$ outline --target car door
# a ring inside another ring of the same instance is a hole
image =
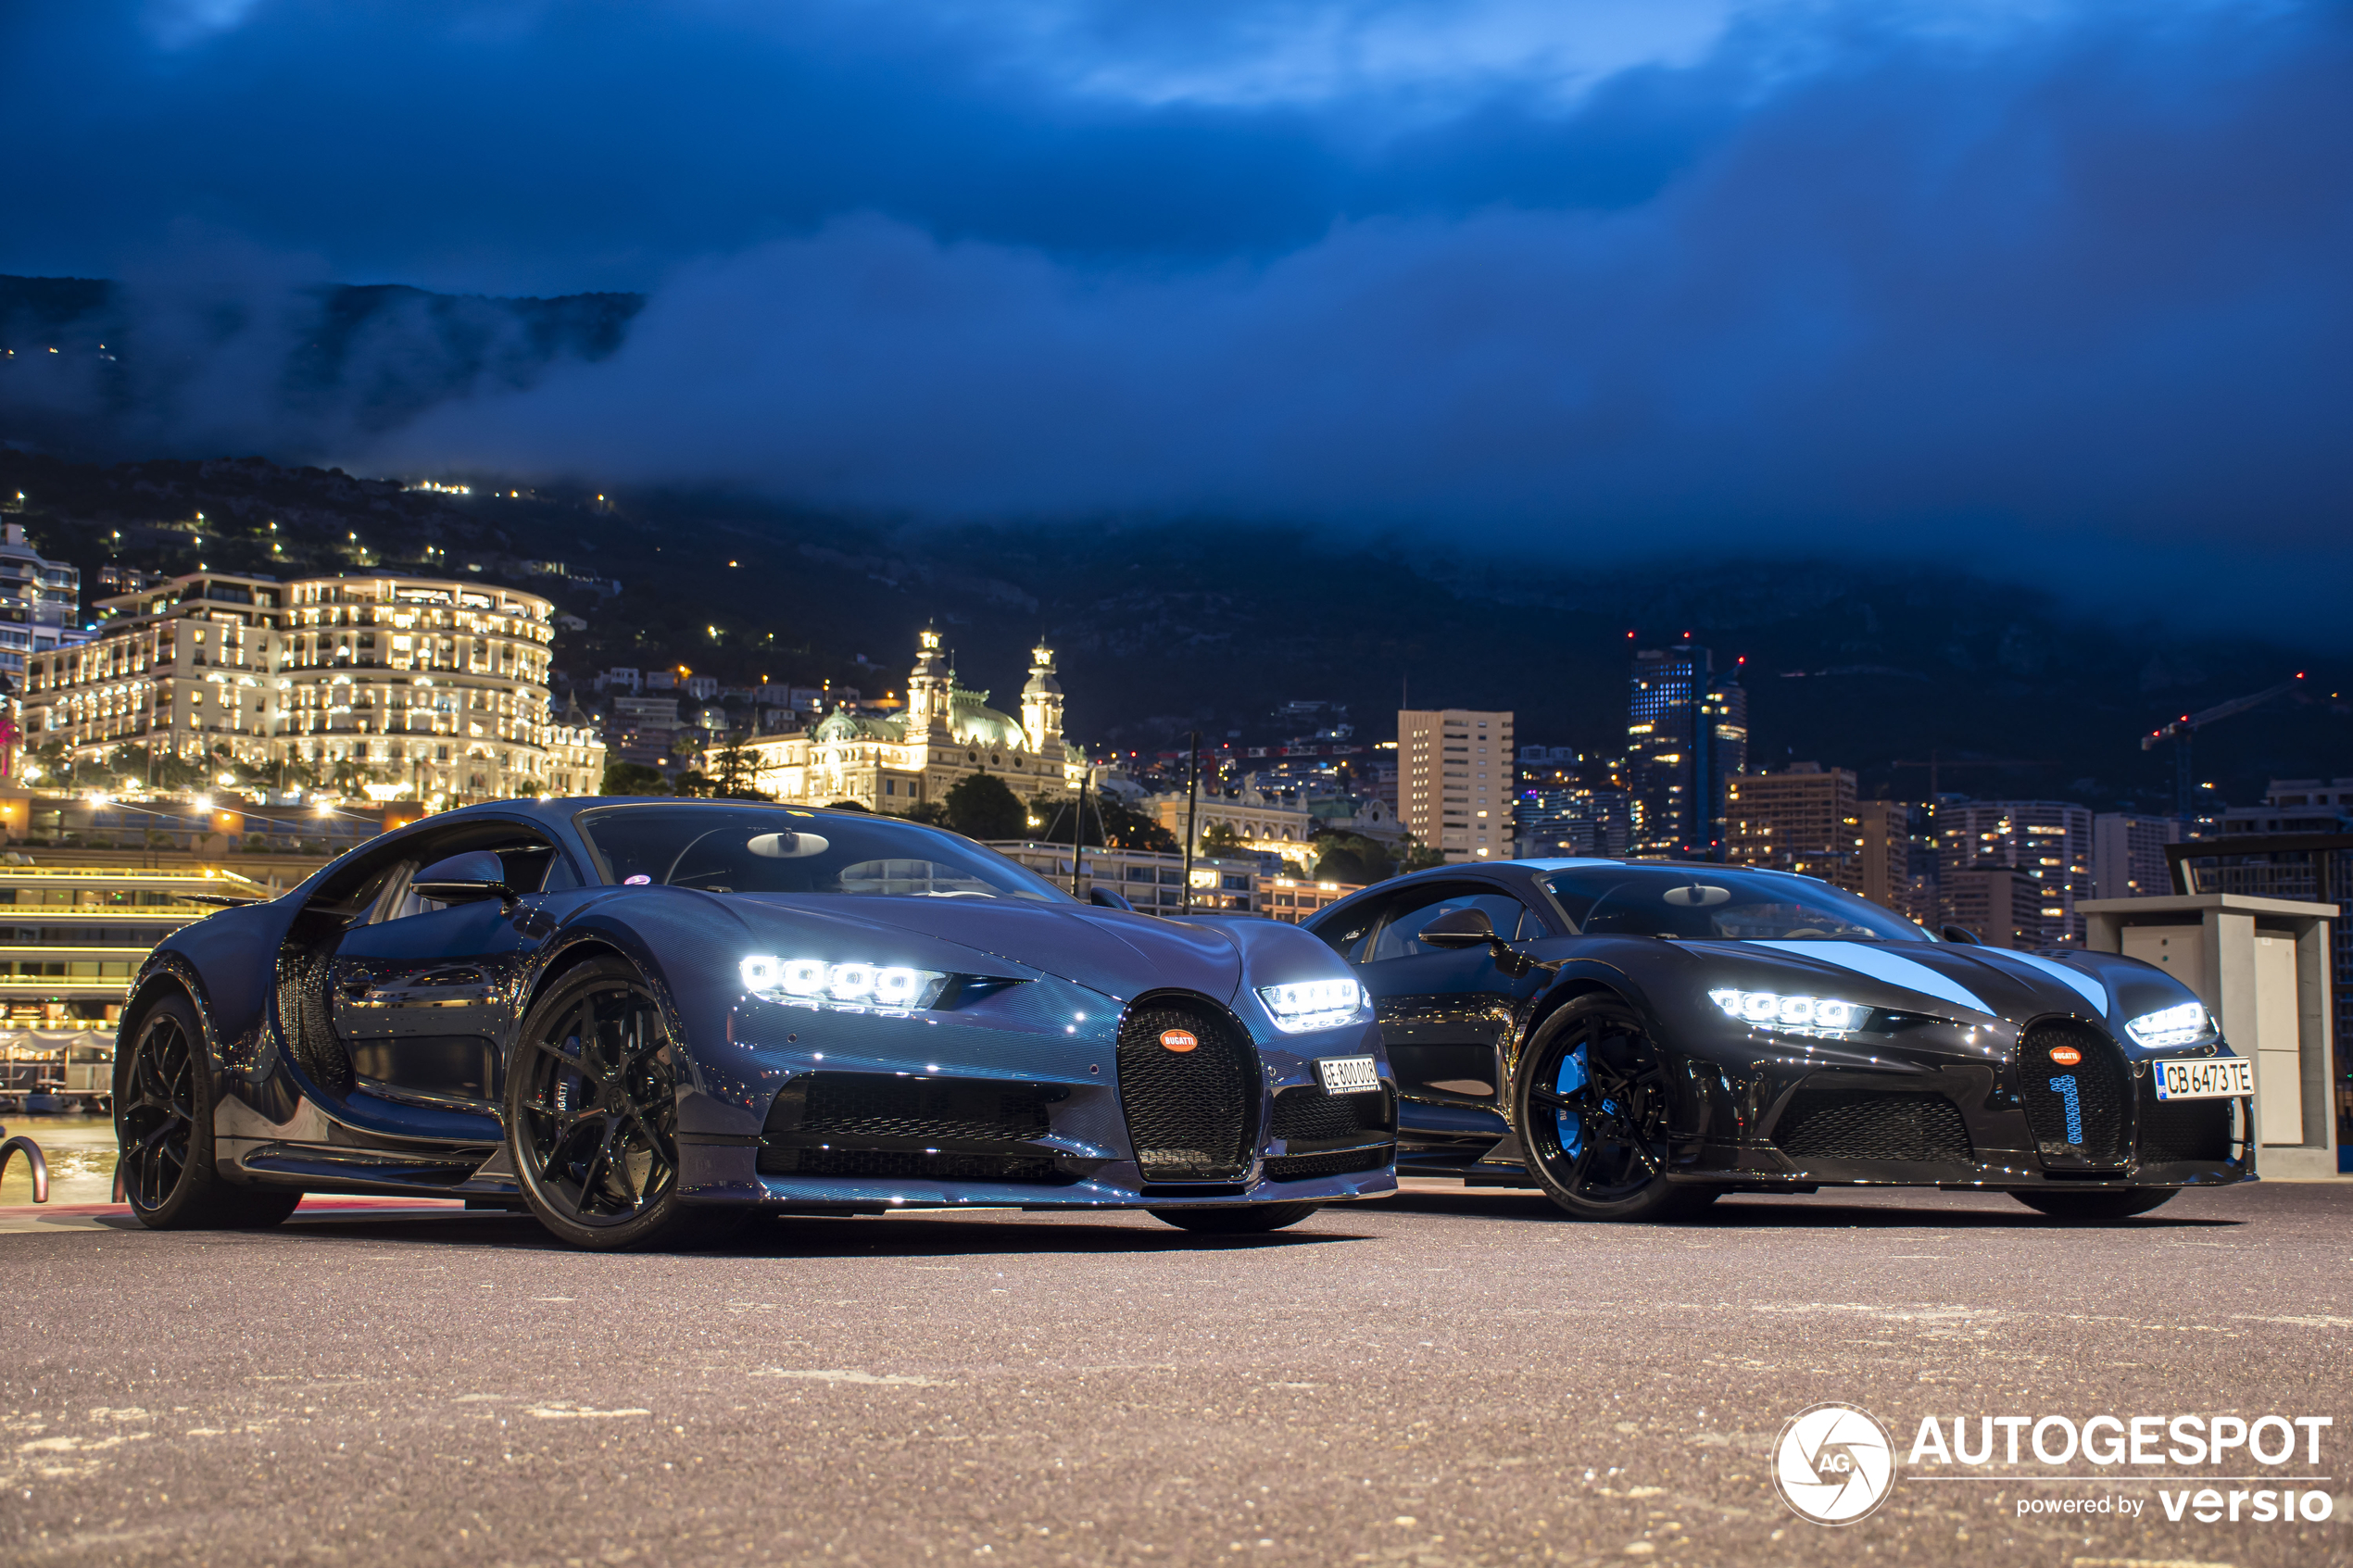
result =
[[[480,1111],[496,1108],[501,1089],[504,1038],[517,985],[528,958],[553,927],[538,908],[548,897],[579,884],[569,862],[555,847],[522,832],[484,844],[477,828],[467,844],[422,842],[385,886],[368,920],[346,933],[335,950],[331,969],[333,1022],[359,1088],[385,1098]],[[525,896],[510,907],[495,898],[446,906],[417,894],[411,884],[418,871],[459,849],[489,849],[500,855],[509,885]]]
[[[1397,892],[1379,908],[1356,940],[1341,946],[1371,997],[1401,1094],[1401,1159],[1477,1160],[1509,1132],[1502,1111],[1505,1059],[1517,1004],[1541,982],[1541,976],[1506,977],[1487,947],[1445,949],[1422,944],[1418,935],[1433,920],[1456,909],[1478,909],[1506,942],[1546,934],[1539,917],[1510,892],[1486,882],[1437,880]]]

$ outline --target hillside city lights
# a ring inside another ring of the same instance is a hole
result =
[[[1869,1010],[1844,1000],[1723,988],[1709,991],[1708,996],[1730,1018],[1761,1027],[1785,1032],[1825,1035],[1844,1035],[1859,1026]]]
[[[1331,979],[1258,987],[1258,994],[1278,1029],[1288,1033],[1302,1033],[1341,1025],[1358,1020],[1362,1007],[1362,990],[1354,979]]]
[[[900,966],[755,955],[741,960],[740,973],[745,988],[768,1000],[792,1004],[864,1010],[904,1012],[926,1008],[937,999],[950,976],[944,972]]]
[[[2200,1040],[2214,1033],[2210,1017],[2200,1002],[2189,1001],[2144,1014],[2128,1021],[2124,1028],[2133,1041],[2145,1048],[2179,1046]]]

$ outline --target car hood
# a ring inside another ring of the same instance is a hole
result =
[[[1033,904],[1007,900],[733,895],[727,899],[754,932],[773,922],[817,917],[837,932],[848,926],[902,933],[956,946],[1082,985],[1123,1002],[1150,990],[1181,987],[1228,1002],[1239,988],[1243,966],[1236,945],[1217,930],[1088,906]]]
[[[1988,1017],[2018,1022],[2054,1012],[2085,1014],[2117,1028],[2121,1022],[2109,955],[2069,955],[2063,958],[1957,944],[1838,942],[1811,939],[1783,942],[1759,941],[1690,942],[1680,945],[1694,955],[1737,961],[1742,970],[1765,965],[1803,973],[1809,987],[1840,987],[1840,993],[1868,1004],[1954,1017]],[[1741,972],[1727,963],[1728,978]]]

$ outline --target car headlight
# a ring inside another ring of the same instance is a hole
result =
[[[2134,1042],[2145,1048],[2178,1046],[2203,1039],[2214,1033],[2212,1019],[2201,1003],[2192,1000],[2141,1015],[2126,1022],[2125,1030]]]
[[[1710,990],[1708,997],[1728,1017],[1758,1027],[1789,1033],[1841,1036],[1860,1027],[1870,1010],[1864,1006],[1841,999],[1728,988]]]
[[[742,959],[739,971],[746,989],[770,1001],[853,1010],[912,1011],[927,1008],[937,998],[950,976],[945,972],[901,966],[756,955]]]
[[[1358,1020],[1363,1013],[1364,997],[1359,984],[1351,977],[1258,986],[1257,993],[1278,1029],[1288,1033],[1302,1033],[1342,1025]]]

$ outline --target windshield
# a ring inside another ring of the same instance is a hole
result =
[[[1724,866],[1634,864],[1583,867],[1554,872],[1542,882],[1581,935],[1643,935],[1694,939],[1894,941],[1931,941],[1919,927],[1894,912],[1810,878]]]
[[[893,819],[765,806],[633,804],[584,810],[575,821],[600,863],[598,869],[608,884],[682,885],[709,892],[1018,898],[1066,902],[1066,894],[993,850],[949,834]]]

